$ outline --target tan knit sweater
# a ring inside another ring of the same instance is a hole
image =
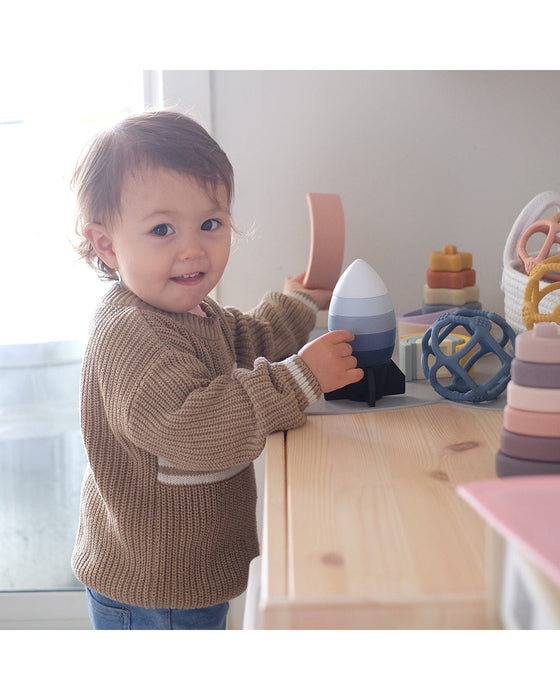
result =
[[[248,564],[259,553],[256,529],[256,491],[252,460],[261,453],[267,436],[275,431],[297,427],[305,421],[303,410],[320,396],[320,385],[300,357],[293,354],[305,343],[316,316],[309,297],[270,292],[250,314],[222,308],[209,298],[201,304],[208,317],[163,312],[148,305],[116,283],[106,294],[96,314],[82,369],[81,423],[89,464],[83,481],[79,527],[71,564],[77,578],[85,585],[115,600],[145,607],[193,608],[214,605],[239,595],[247,586]]]

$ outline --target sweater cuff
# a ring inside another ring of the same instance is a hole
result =
[[[315,402],[323,395],[318,381],[309,368],[299,355],[294,355],[279,363],[284,365],[289,371],[301,389],[305,397],[308,406]]]
[[[287,296],[297,298],[300,302],[306,304],[310,308],[316,313],[320,310],[318,305],[310,296],[303,292],[297,291],[291,291],[283,293]]]

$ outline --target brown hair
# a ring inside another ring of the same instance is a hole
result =
[[[120,213],[121,191],[125,176],[147,167],[163,167],[195,177],[199,183],[213,191],[221,184],[225,187],[229,207],[233,199],[234,185],[233,169],[229,160],[221,148],[202,126],[192,119],[178,112],[164,110],[145,113],[128,117],[94,137],[80,157],[72,178],[71,185],[76,197],[78,212],[76,223],[76,232],[78,236],[77,251],[98,273],[102,279],[117,279],[116,272],[98,258],[91,244],[82,233],[87,223],[107,225],[115,215]]]

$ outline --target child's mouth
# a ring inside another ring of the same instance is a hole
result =
[[[203,278],[204,274],[203,272],[197,272],[195,273],[173,277],[172,276],[171,280],[179,284],[186,285],[196,284]]]

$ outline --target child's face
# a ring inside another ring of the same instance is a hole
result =
[[[121,199],[121,214],[110,227],[103,228],[92,225],[88,237],[106,264],[119,272],[122,283],[144,301],[163,310],[174,312],[184,312],[196,307],[217,284],[223,273],[229,257],[231,241],[230,214],[224,187],[219,187],[215,193],[216,203],[194,178],[163,168],[145,170],[124,180]]]

